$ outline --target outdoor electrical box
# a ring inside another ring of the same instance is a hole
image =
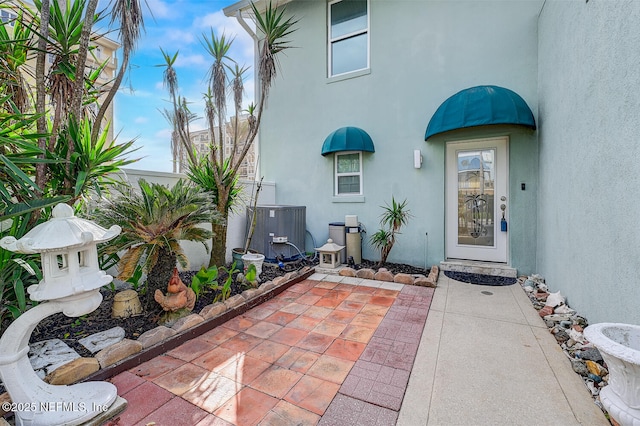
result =
[[[277,205],[256,205],[255,228],[249,249],[265,255],[265,260],[269,262],[276,262],[278,257],[282,257],[286,261],[295,260],[305,255],[306,219],[306,206]],[[247,207],[247,233],[251,227],[253,208]]]

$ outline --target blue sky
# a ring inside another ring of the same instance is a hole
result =
[[[176,65],[181,93],[191,102],[191,110],[199,115],[203,115],[202,93],[206,92],[206,77],[211,61],[200,41],[203,33],[209,34],[211,27],[217,35],[223,32],[228,36],[235,36],[230,56],[241,65],[253,65],[253,42],[239,24],[235,18],[227,18],[221,10],[236,1],[224,0],[147,0],[148,7],[144,6],[146,30],[143,34],[131,62],[131,69],[115,100],[114,129],[120,143],[138,137],[135,146],[141,148],[133,155],[144,158],[128,167],[139,169],[172,172],[170,145],[171,128],[159,110],[170,107],[168,91],[163,87],[162,78],[163,68],[155,66],[164,63],[160,48],[171,54],[180,51]],[[245,105],[254,99],[252,68],[245,82]],[[205,128],[203,120],[198,120],[192,126],[193,131]],[[153,11],[153,18],[148,10]]]

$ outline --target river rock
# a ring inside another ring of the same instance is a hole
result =
[[[413,285],[414,283],[414,279],[411,275],[404,273],[399,273],[394,276],[393,281],[396,283],[404,284],[409,285]]]
[[[422,276],[421,276],[414,278],[414,285],[419,286],[435,288],[436,286],[435,282],[434,282],[426,277]]]
[[[583,360],[590,360],[596,362],[602,362],[603,360],[602,356],[597,348],[586,348],[576,353],[577,356]]]
[[[241,295],[246,299],[244,300],[250,300],[258,296],[264,292],[264,290],[260,290],[260,288],[252,288],[244,291],[243,291]]]
[[[541,301],[545,301],[549,294],[550,293],[548,293],[544,291],[537,291],[537,292],[533,294],[535,295],[536,299]]]
[[[568,341],[570,337],[567,332],[563,331],[565,330],[561,330],[554,334],[557,341],[561,343],[564,342]]]
[[[608,373],[606,369],[602,366],[599,364],[595,362],[590,360],[586,360],[585,363],[590,373],[601,377],[606,375]]]
[[[572,315],[576,313],[576,311],[568,307],[567,305],[563,304],[556,307],[555,306],[554,313],[559,314],[561,314]]]
[[[149,330],[138,337],[137,341],[142,344],[143,348],[144,349],[148,348],[173,336],[177,334],[177,331],[165,326],[159,326],[155,328],[150,330]]]
[[[340,269],[339,274],[341,276],[352,277],[356,277],[356,270],[352,268],[348,267],[347,267]]]
[[[45,382],[54,385],[67,385],[75,383],[83,379],[93,373],[99,370],[99,362],[94,358],[80,357],[60,367],[45,377]]]
[[[549,306],[544,306],[539,312],[540,317],[546,317],[552,314],[553,314],[553,308]]]
[[[143,347],[140,342],[128,339],[123,339],[123,340],[98,352],[95,356],[100,364],[101,368],[104,368],[132,355],[141,351]]]
[[[228,299],[224,301],[225,307],[226,305],[227,309],[232,309],[242,304],[246,300],[242,297],[243,296],[239,294],[234,296],[233,296]],[[276,282],[277,278],[273,281]]]
[[[356,276],[357,278],[368,279],[374,279],[375,273],[372,269],[366,268],[362,268],[364,269],[361,269],[356,272]]]
[[[208,319],[213,318],[218,316],[225,312],[227,308],[221,301],[216,303],[205,306],[200,312],[200,314],[205,320]]]
[[[588,369],[584,362],[582,362],[578,360],[572,360],[571,362],[572,368],[576,373],[582,376],[586,377],[589,373]]]
[[[171,326],[172,329],[178,332],[184,331],[197,325],[203,322],[204,318],[197,314],[190,314],[190,315],[180,318]]]
[[[259,287],[265,292],[266,292],[276,287],[276,286],[272,281],[268,281],[264,283]]]
[[[80,357],[80,355],[59,339],[53,339],[30,344],[29,357],[30,362],[37,375],[42,379],[55,370],[63,365]]]
[[[93,334],[89,336],[78,340],[78,342],[93,354],[124,339],[125,335],[125,330],[121,327],[113,327],[113,328]]]
[[[374,275],[374,279],[378,281],[392,282],[394,281],[394,277],[392,273],[385,268],[380,268]]]
[[[286,278],[284,276],[280,276],[278,277],[277,277],[272,280],[272,285],[273,283],[275,287],[279,286],[285,282],[286,282]]]

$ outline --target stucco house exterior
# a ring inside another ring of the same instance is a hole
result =
[[[258,175],[276,184],[275,203],[306,206],[306,226],[319,242],[328,238],[328,224],[356,214],[365,229],[362,257],[374,260],[380,255],[368,244],[368,237],[378,229],[382,205],[406,199],[412,216],[387,260],[426,266],[452,259],[492,262],[516,269],[519,274],[542,273],[551,288],[566,295],[570,304],[594,322],[610,321],[640,324],[638,272],[640,247],[636,189],[640,178],[640,2],[587,0],[423,0],[419,1],[371,0],[304,1],[280,1],[299,21],[289,49],[280,59],[279,77],[272,88],[260,131]],[[225,14],[249,22],[248,2],[242,1],[225,9]]]

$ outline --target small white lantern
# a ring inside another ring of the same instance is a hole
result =
[[[88,382],[65,386],[47,384],[37,376],[28,359],[29,348],[28,344],[32,331],[42,319],[59,312],[71,317],[77,317],[92,312],[100,305],[102,298],[99,288],[112,281],[112,277],[99,269],[96,243],[105,242],[115,237],[121,232],[121,227],[113,225],[108,231],[90,221],[75,217],[72,208],[64,203],[54,206],[51,219],[35,227],[17,241],[15,237],[6,237],[0,240],[0,247],[14,252],[30,254],[41,253],[43,277],[39,284],[30,286],[28,291],[32,300],[44,301],[16,319],[7,329],[0,339],[0,376],[14,404],[25,409],[15,411],[17,425],[78,425],[104,414],[105,410],[116,409],[117,389],[113,384],[106,382]]]
[[[113,278],[98,268],[97,244],[108,241],[117,236],[122,230],[116,224],[107,230],[90,221],[75,217],[72,208],[66,204],[57,204],[53,210],[51,219],[35,227],[19,240],[12,237],[5,237],[0,242],[1,247],[10,251],[30,254],[41,253],[43,280],[37,285],[30,286],[28,289],[31,299],[36,301],[53,300],[97,289],[111,282]]]
[[[341,263],[339,259],[338,253],[346,247],[334,243],[332,239],[328,239],[326,244],[319,248],[314,249],[319,252],[320,256],[320,267],[330,268],[334,269],[338,267]]]

